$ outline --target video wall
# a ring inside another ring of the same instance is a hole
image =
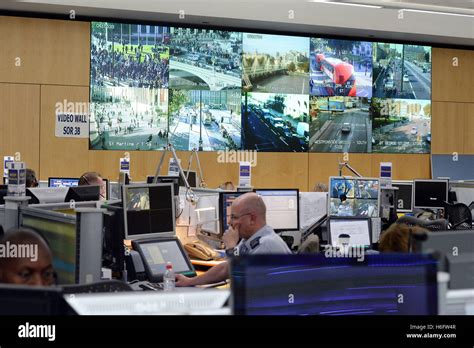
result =
[[[431,140],[431,47],[415,45],[236,32],[218,30],[102,22],[91,22],[90,150],[161,150],[169,142],[178,150],[216,151],[221,150],[250,150],[275,152],[429,153]]]

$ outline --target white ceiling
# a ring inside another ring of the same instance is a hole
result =
[[[326,3],[310,2],[307,0],[125,0],[0,0],[0,10],[24,11],[63,14],[66,18],[73,9],[77,16],[86,16],[155,21],[194,24],[202,24],[231,27],[296,32],[308,34],[312,33],[366,37],[381,39],[415,41],[439,44],[474,46],[474,0],[332,0],[346,2],[384,6],[380,9],[345,6],[336,6]],[[463,17],[422,12],[403,12],[403,18],[399,18],[399,9],[412,9],[426,11],[439,11],[469,15]],[[179,18],[180,11],[184,11],[184,19]]]

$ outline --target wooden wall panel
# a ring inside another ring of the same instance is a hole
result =
[[[439,48],[432,48],[432,101],[459,102],[474,102],[474,51],[470,50],[462,50]],[[453,63],[454,56],[458,58],[458,66],[454,68]]]
[[[85,22],[9,17],[0,17],[0,103],[0,156],[19,151],[29,166],[39,171],[42,179],[52,175],[65,176],[77,176],[88,170],[96,170],[112,180],[116,180],[118,173],[118,159],[124,155],[124,151],[88,151],[88,139],[74,139],[56,138],[54,134],[54,104],[64,99],[81,102],[88,102],[90,38],[90,24]],[[474,154],[474,51],[433,48],[432,88],[433,106],[432,141],[433,153],[447,153]],[[312,189],[317,182],[327,183],[329,176],[338,175],[338,159],[343,160],[342,154],[326,154],[258,153],[257,166],[252,169],[252,184],[256,187],[298,187],[302,190]],[[349,154],[349,164],[366,176],[378,176],[379,161],[391,161],[394,165],[394,178],[399,179],[430,176],[429,155]],[[227,180],[238,184],[238,163],[220,163],[217,152],[199,153],[206,184],[210,187],[216,187]],[[143,181],[146,175],[154,173],[161,155],[161,151],[130,151],[132,166],[132,178],[136,181]],[[178,152],[184,167],[187,167],[190,152]],[[161,174],[167,174],[169,156],[167,154]],[[455,68],[452,64],[452,57],[458,57],[459,66]],[[15,57],[21,57],[21,67],[15,67]],[[344,175],[350,175],[349,171],[343,170]],[[194,160],[193,169],[197,168]]]
[[[41,84],[76,85],[88,86],[89,82],[90,46],[90,24],[86,22],[11,17],[0,16],[0,41],[2,45],[0,52],[0,82],[34,83]],[[21,65],[16,67],[17,57],[21,59]]]
[[[15,155],[16,151],[20,153],[20,159],[26,163],[27,167],[39,172],[40,168],[40,86],[36,85],[4,84],[0,82],[0,159],[3,164],[3,156],[10,155]],[[3,170],[1,175],[3,176]]]
[[[432,153],[439,154],[450,154],[454,152],[461,154],[474,154],[474,103],[458,103],[436,102],[433,105],[432,134],[433,134]]]
[[[463,154],[470,154],[474,155],[474,102],[467,104],[467,109],[464,115],[464,149]],[[473,93],[474,95],[474,90]]]
[[[57,86],[41,86],[41,122],[40,143],[41,169],[40,176],[43,181],[51,176],[77,176],[88,170],[89,165],[88,150],[88,138],[60,138],[55,136],[55,118],[56,102],[62,102],[66,99],[68,102],[79,103],[89,102],[89,91],[88,87]]]
[[[465,136],[465,132],[466,120],[468,116],[472,118],[474,114],[469,115],[469,109],[473,110],[469,103],[459,103],[433,102],[432,109],[433,113],[432,118],[432,153],[437,154],[450,154],[454,152],[460,153],[464,153],[464,142],[470,141]]]
[[[298,188],[302,191],[306,191],[308,186],[308,153],[259,153],[257,156],[257,165],[252,168],[252,186],[260,188]]]
[[[431,177],[430,156],[429,154],[424,155],[416,154],[372,154],[372,166],[371,177],[379,177],[380,167],[380,162],[392,162],[392,168],[393,172],[392,175],[394,180],[410,180],[416,178],[425,179]]]

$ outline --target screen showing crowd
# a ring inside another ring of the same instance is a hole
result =
[[[277,35],[156,25],[98,22],[91,22],[90,150],[160,150],[170,142],[178,150],[190,151],[247,150],[280,152],[429,153],[431,141],[431,47],[427,46],[298,36]]]

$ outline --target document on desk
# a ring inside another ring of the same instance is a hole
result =
[[[300,229],[302,230],[318,221],[327,214],[327,192],[300,192]]]

